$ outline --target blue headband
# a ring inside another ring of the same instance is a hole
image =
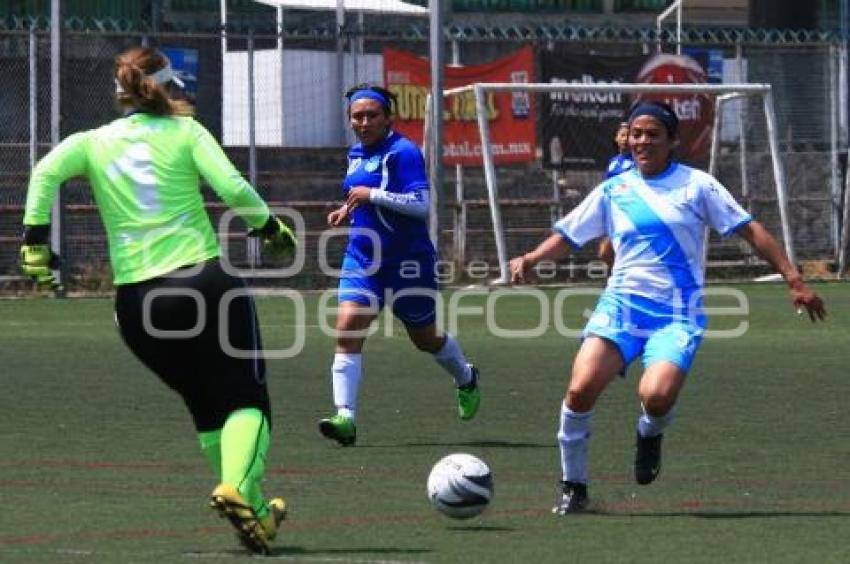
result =
[[[365,89],[354,92],[349,98],[349,104],[361,99],[369,99],[377,101],[385,108],[389,110],[390,108],[390,102],[383,94],[371,89]]]
[[[630,124],[637,118],[641,116],[648,116],[653,117],[660,121],[665,127],[671,136],[677,133],[679,120],[675,114],[662,106],[654,103],[640,103],[632,110],[629,116],[628,123]]]

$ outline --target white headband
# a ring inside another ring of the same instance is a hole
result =
[[[150,78],[157,84],[165,84],[169,82],[174,82],[178,87],[183,88],[185,87],[185,83],[176,75],[169,61],[167,61],[166,66],[153,73],[145,76]],[[115,82],[116,93],[120,94],[125,93],[116,78]]]
[[[170,63],[167,60],[166,66],[159,70],[147,76],[154,80],[158,84],[164,84],[170,82],[174,82],[178,87],[182,88],[186,87],[184,83],[175,73]]]

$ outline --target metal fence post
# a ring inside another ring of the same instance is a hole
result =
[[[747,150],[746,127],[745,122],[747,114],[747,104],[748,100],[742,100],[739,105],[739,114],[738,119],[740,152],[739,163],[741,178],[741,194],[745,209],[752,212],[752,204],[750,200],[749,181],[747,171],[748,167]],[[742,50],[741,41],[736,41],[736,63],[738,74],[737,80],[743,83],[746,79],[745,74],[745,67]]]
[[[466,232],[467,218],[467,207],[465,203],[464,184],[464,169],[463,165],[459,163],[455,165],[455,208],[453,216],[454,250],[454,260],[461,269],[465,261]],[[453,39],[451,43],[452,52],[451,63],[454,66],[461,66],[460,59],[460,46],[457,39]]]
[[[257,184],[257,162],[256,139],[256,104],[255,95],[254,32],[252,28],[249,33],[247,40],[248,98],[249,170],[249,182],[256,190]],[[257,267],[259,255],[259,242],[257,237],[246,237],[246,255],[249,266],[253,269]]]
[[[29,158],[30,168],[34,167],[38,159],[38,131],[37,127],[38,119],[38,108],[37,49],[37,38],[35,26],[31,26],[29,32]]]
[[[61,31],[62,21],[60,0],[51,0],[51,145],[55,147],[61,141],[61,131],[60,126],[61,116],[60,95],[61,83],[60,79],[61,65]],[[60,256],[65,254],[65,240],[62,227],[63,214],[62,203],[63,192],[60,188],[53,204],[51,222],[51,246],[58,251]],[[54,273],[59,289],[64,281],[67,268],[64,262],[60,262],[59,267]]]
[[[828,52],[829,62],[829,82],[828,86],[829,94],[829,116],[830,150],[830,234],[834,252],[837,256],[839,245],[839,233],[841,197],[841,188],[839,174],[839,153],[838,90],[837,78],[838,70],[838,52],[835,45],[830,45]]]
[[[430,125],[431,129],[431,140],[433,151],[433,157],[430,162],[429,174],[431,187],[431,197],[435,202],[434,209],[436,213],[430,218],[430,228],[432,240],[439,253],[440,247],[440,231],[439,227],[443,197],[443,109],[444,105],[443,86],[444,53],[443,42],[443,0],[429,0],[430,20],[430,59],[432,120]]]

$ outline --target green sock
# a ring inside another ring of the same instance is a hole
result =
[[[222,482],[233,486],[254,509],[259,517],[263,517],[268,511],[260,486],[265,472],[265,461],[270,439],[268,422],[260,409],[246,408],[232,412],[228,417],[221,432]]]
[[[222,430],[218,430],[198,433],[201,449],[216,477],[217,482],[221,481],[222,468],[221,445],[221,438]]]

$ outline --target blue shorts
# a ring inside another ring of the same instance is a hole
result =
[[[428,326],[436,322],[436,294],[438,289],[435,256],[430,254],[416,255],[400,262],[381,266],[373,273],[365,273],[367,267],[362,265],[356,258],[346,253],[343,260],[341,277],[339,282],[338,302],[346,301],[373,307],[379,312],[385,304],[389,304],[394,315],[407,326],[415,328]]]
[[[583,332],[584,337],[593,335],[606,338],[618,346],[626,367],[641,354],[644,367],[660,361],[674,362],[685,374],[689,370],[700,345],[706,325],[706,319],[701,307],[689,313],[664,303],[633,295],[605,293],[601,297]]]

